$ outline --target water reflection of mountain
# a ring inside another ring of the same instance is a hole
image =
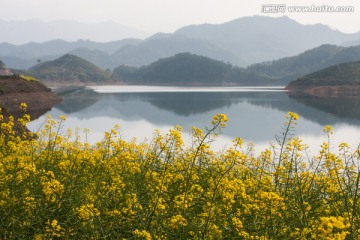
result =
[[[234,108],[238,105],[248,104],[268,109],[278,110],[282,112],[286,112],[291,111],[296,112],[304,118],[322,125],[344,123],[360,125],[360,99],[330,99],[308,98],[289,98],[287,94],[283,92],[185,92],[163,93],[114,93],[102,94],[89,90],[78,90],[62,95],[63,102],[55,107],[67,114],[75,114],[82,118],[90,118],[98,115],[112,117],[121,117],[130,120],[136,120],[145,119],[151,122],[168,124],[172,124],[174,116],[183,117],[187,117],[191,115],[199,115],[218,111],[223,112],[230,108]],[[164,112],[168,112],[170,119],[163,118],[159,119],[159,115],[154,113],[159,111]],[[246,115],[246,110],[240,107],[241,115]]]
[[[228,108],[233,104],[241,101],[238,95],[233,93],[221,93],[223,94],[216,93],[194,92],[176,92],[172,93],[150,93],[145,95],[145,97],[149,103],[158,108],[164,110],[169,111],[175,114],[182,116],[189,116],[194,114],[205,113],[211,111],[215,109]]]
[[[56,109],[57,108],[61,110],[65,113],[67,114],[74,113],[81,111],[91,106],[101,99],[100,95],[92,91],[83,89],[77,89],[66,92],[65,92],[58,94],[63,100],[60,104],[56,105]]]
[[[325,125],[329,124],[332,125],[344,123],[354,125],[360,125],[360,99],[346,99],[328,98],[330,99],[322,98],[301,98],[289,97],[284,93],[282,94],[277,94],[270,98],[266,101],[259,101],[249,98],[248,101],[251,104],[277,109],[285,112],[290,111],[296,112],[304,118],[317,123],[321,125]]]
[[[115,93],[102,94],[89,90],[79,90],[60,96],[64,99],[62,103],[57,105],[56,107],[66,113],[75,113],[83,110],[87,108],[93,108],[95,103],[98,103],[96,107],[102,109],[110,106],[122,108],[124,104],[129,104],[137,102],[146,102],[160,109],[168,111],[181,116],[189,116],[189,115],[202,113],[210,111],[214,109],[228,107],[232,104],[237,102],[240,100],[239,96],[232,93],[208,93],[201,92],[199,93],[192,92],[156,93]],[[138,113],[140,109],[129,109]],[[96,113],[99,111],[93,109]]]
[[[334,115],[341,118],[341,120],[350,123],[358,124],[358,120],[360,120],[360,98],[341,98],[343,99],[335,98],[293,98],[298,102],[304,104],[304,105],[325,113]],[[319,119],[320,123],[324,121],[324,119]]]
[[[68,127],[83,127],[84,124],[91,129],[109,129],[116,123],[131,128],[136,136],[148,131],[150,126],[156,128],[171,127],[175,125],[181,125],[187,133],[192,126],[202,127],[209,126],[211,122],[211,117],[217,113],[224,113],[228,115],[229,123],[224,131],[224,135],[232,138],[241,137],[248,141],[261,142],[274,140],[274,135],[282,131],[282,125],[285,120],[284,115],[289,111],[297,112],[301,117],[296,130],[297,134],[322,135],[322,126],[329,124],[333,125],[341,123],[360,126],[360,118],[356,110],[356,104],[341,109],[341,111],[334,111],[336,103],[326,104],[316,99],[292,99],[284,92],[214,92],[150,93],[97,93],[90,90],[81,90],[62,95],[63,102],[55,107],[50,114],[54,117],[64,114],[68,116]],[[130,130],[124,128],[125,133]]]

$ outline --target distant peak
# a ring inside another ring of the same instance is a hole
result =
[[[74,55],[70,54],[66,54],[61,57],[59,58],[71,58],[76,57]]]
[[[253,16],[249,16],[241,17],[237,18],[228,22],[226,22],[223,24],[234,22],[243,21],[247,21],[270,20],[284,20],[293,22],[297,22],[296,21],[292,19],[285,15],[277,17],[268,16],[260,15],[251,15]]]

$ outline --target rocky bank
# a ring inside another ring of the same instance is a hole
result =
[[[11,115],[16,118],[24,114],[20,111],[19,107],[21,103],[26,103],[28,107],[27,112],[30,116],[32,120],[37,118],[51,109],[53,106],[61,101],[61,98],[52,92],[50,88],[47,87],[38,81],[34,80],[29,80],[19,75],[10,75],[6,76],[0,76],[0,106],[4,116]]]

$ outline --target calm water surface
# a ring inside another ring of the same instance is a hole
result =
[[[151,138],[155,129],[159,129],[162,133],[166,133],[169,129],[176,125],[182,125],[185,134],[189,132],[192,126],[203,128],[210,125],[212,116],[219,112],[227,114],[229,121],[221,137],[214,147],[221,147],[231,144],[231,140],[239,136],[247,143],[252,142],[257,149],[263,149],[275,140],[275,134],[280,135],[287,112],[291,111],[299,113],[300,119],[294,133],[305,141],[308,145],[319,146],[325,139],[322,129],[326,125],[332,125],[335,133],[332,141],[335,148],[337,144],[343,141],[349,142],[352,147],[356,147],[360,142],[360,99],[354,99],[291,98],[285,91],[275,87],[206,87],[160,87],[138,86],[98,86],[61,94],[63,101],[48,112],[54,119],[66,114],[67,118],[63,129],[72,128],[90,129],[89,141],[93,143],[102,139],[104,133],[116,124],[120,125],[123,138],[128,139],[135,137],[140,141]],[[30,130],[36,131],[47,118],[43,116],[29,124]]]

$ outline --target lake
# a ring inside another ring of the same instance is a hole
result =
[[[225,113],[228,117],[229,121],[220,138],[213,147],[222,148],[231,144],[231,140],[240,136],[246,144],[252,142],[257,150],[262,150],[275,140],[275,135],[280,135],[285,121],[285,115],[290,111],[298,113],[300,119],[294,133],[301,138],[316,151],[317,147],[326,139],[321,129],[326,125],[332,125],[335,134],[332,140],[334,148],[339,143],[345,141],[355,148],[360,142],[360,99],[292,98],[280,87],[161,87],[139,86],[96,86],[60,94],[64,101],[53,107],[49,113],[54,119],[64,114],[67,118],[62,131],[68,128],[90,129],[89,141],[93,143],[102,139],[105,131],[109,131],[115,124],[119,124],[121,128],[121,136],[126,139],[131,139],[135,137],[141,142],[146,138],[150,140],[155,129],[159,129],[162,133],[166,133],[169,129],[176,125],[181,125],[185,133],[189,133],[192,126],[203,128],[210,126],[212,116],[218,113]],[[36,131],[46,119],[44,115],[29,124],[29,130]]]

